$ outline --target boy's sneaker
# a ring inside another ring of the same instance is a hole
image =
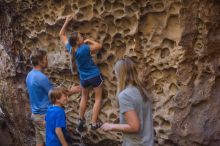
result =
[[[94,123],[89,124],[91,125],[91,129],[94,130],[96,130],[102,126],[104,124],[101,122],[98,122]]]
[[[85,119],[81,119],[80,117],[77,127],[77,129],[75,129],[79,132],[83,132],[85,129]]]

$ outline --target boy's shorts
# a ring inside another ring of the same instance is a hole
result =
[[[95,88],[99,86],[103,83],[103,80],[101,74],[97,76],[90,79],[84,80],[80,80],[80,83],[83,88],[88,88],[86,87],[93,86],[91,87]]]
[[[35,134],[36,140],[36,144],[44,144],[45,142],[45,114],[39,115],[41,114],[32,114],[31,117],[33,123],[35,128]]]

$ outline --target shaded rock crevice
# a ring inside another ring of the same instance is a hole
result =
[[[219,85],[218,86],[219,70],[218,68],[219,64],[219,35],[218,31],[220,19],[219,20],[220,10],[220,6],[219,1],[212,0],[214,1],[183,1],[182,9],[180,10],[183,29],[182,38],[181,36],[180,44],[185,52],[184,57],[185,61],[178,65],[177,72],[180,72],[177,77],[180,85],[180,89],[176,97],[176,99],[181,106],[177,105],[174,116],[174,120],[172,126],[172,139],[179,145],[186,145],[201,146],[199,145],[215,146],[219,145],[220,141],[218,137],[219,133],[219,123],[217,119],[219,119],[219,104],[218,100],[219,95],[218,91]],[[213,40],[217,41],[214,44]]]

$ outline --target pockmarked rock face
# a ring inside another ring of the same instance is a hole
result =
[[[73,84],[79,84],[77,73],[71,74],[69,67],[70,58],[64,46],[59,40],[59,32],[67,15],[76,15],[76,19],[71,21],[67,30],[67,35],[71,35],[74,30],[84,33],[87,37],[103,43],[103,49],[93,56],[95,62],[100,69],[104,78],[102,107],[98,118],[103,122],[118,122],[118,106],[116,94],[116,78],[112,69],[116,61],[124,56],[131,56],[136,63],[141,80],[145,83],[146,89],[150,91],[152,96],[155,137],[155,145],[164,146],[215,146],[220,145],[219,131],[220,133],[219,82],[219,70],[220,62],[219,58],[220,38],[220,3],[216,0],[196,0],[192,1],[186,0],[83,0],[70,1],[58,0],[33,0],[29,1],[11,0],[0,0],[0,7],[0,79],[0,105],[9,120],[9,129],[16,144],[27,146],[34,145],[34,130],[30,118],[30,112],[29,99],[25,85],[25,78],[31,67],[29,57],[33,49],[37,47],[48,50],[49,67],[45,72],[55,84],[69,87]],[[100,146],[121,145],[122,133],[106,133],[101,130],[93,131],[89,129],[81,136],[74,131],[77,124],[80,94],[76,94],[70,97],[66,109],[68,131],[74,145],[78,146],[83,144]],[[91,121],[92,107],[94,103],[94,93],[91,91],[86,115],[86,119],[88,128]]]

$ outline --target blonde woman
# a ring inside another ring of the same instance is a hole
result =
[[[131,59],[127,57],[127,58],[119,60],[116,64],[114,70],[116,75],[117,81],[118,95],[120,115],[120,124],[116,124],[106,123],[101,127],[104,131],[118,131],[123,133],[123,146],[153,146],[154,142],[153,125],[152,114],[152,110],[151,103],[149,97],[142,84],[138,78],[138,74],[134,64]]]

